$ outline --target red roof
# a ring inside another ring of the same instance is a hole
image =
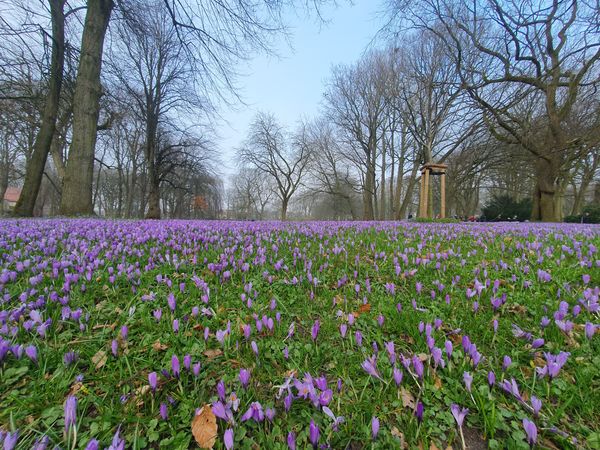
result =
[[[8,202],[16,203],[18,200],[20,196],[21,192],[21,188],[15,187],[8,187],[4,195],[4,200]]]

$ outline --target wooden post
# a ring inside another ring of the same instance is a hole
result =
[[[440,217],[445,219],[446,215],[446,211],[445,186],[445,171],[441,173],[441,181],[440,179],[441,185],[441,204]]]
[[[425,169],[424,192],[423,205],[424,203],[423,213],[423,217],[428,217],[428,206],[429,190],[429,186],[430,182],[429,177],[430,170],[427,166]]]
[[[420,184],[420,188],[419,195],[420,193],[419,204],[419,210],[418,217],[422,218],[423,216],[423,203],[424,183],[424,170],[421,170]]]

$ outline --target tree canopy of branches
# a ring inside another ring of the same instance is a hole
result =
[[[530,154],[534,162],[536,184],[533,197],[533,219],[548,221],[561,220],[561,187],[573,164],[593,145],[592,136],[571,127],[569,123],[578,103],[587,95],[593,95],[599,82],[600,34],[597,5],[575,0],[556,0],[540,2],[507,0],[477,0],[465,3],[453,0],[420,0],[408,2],[396,0],[389,2],[392,23],[409,25],[437,36],[444,45],[447,54],[451,57],[463,88],[482,111],[485,121],[498,140],[517,145]]]
[[[265,176],[270,177],[276,186],[275,191],[281,202],[280,219],[286,220],[289,201],[299,188],[312,157],[311,148],[307,145],[305,131],[301,128],[295,136],[289,136],[285,129],[279,124],[273,115],[265,113],[259,113],[251,124],[248,137],[238,153],[240,162],[245,165],[254,168]]]

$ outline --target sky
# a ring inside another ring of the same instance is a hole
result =
[[[336,7],[325,8],[322,13],[326,23],[319,22],[315,16],[307,17],[301,13],[288,15],[290,39],[280,38],[275,45],[276,56],[259,55],[251,59],[247,66],[240,69],[245,75],[240,78],[241,94],[245,104],[222,110],[223,123],[219,128],[218,148],[224,164],[220,171],[226,176],[234,173],[236,169],[235,151],[245,139],[250,124],[258,111],[273,113],[282,125],[293,129],[301,118],[310,119],[318,114],[326,82],[333,66],[340,64],[351,64],[358,60],[365,50],[374,44],[373,40],[383,23],[380,12],[382,3],[378,0],[354,0],[352,4],[341,0]]]

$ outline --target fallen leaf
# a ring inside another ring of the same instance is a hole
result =
[[[397,427],[393,427],[391,430],[392,437],[393,436],[400,440],[400,444],[399,448],[402,449],[407,449],[408,447],[407,443],[405,442],[405,438],[403,433],[399,431]]]
[[[69,391],[69,395],[74,395],[82,389],[83,385],[83,383],[81,382],[76,382],[76,383],[72,385]]]
[[[358,309],[359,313],[365,313],[370,312],[371,308],[371,306],[369,303],[361,305]]]
[[[212,359],[222,355],[223,353],[224,352],[220,349],[209,349],[203,352],[203,353],[207,358]]]
[[[440,450],[435,443],[431,442],[430,445],[429,450]]]
[[[217,424],[216,417],[212,411],[211,406],[207,404],[202,407],[194,417],[191,425],[192,433],[199,447],[206,449],[212,449],[216,441],[218,428]]]
[[[440,377],[436,375],[435,374],[434,385],[434,386],[436,390],[440,390],[442,387],[442,382]]]
[[[169,347],[165,344],[162,344],[158,339],[153,343],[152,347],[154,351],[163,351],[167,349]]]
[[[418,353],[417,356],[421,362],[426,362],[429,358],[429,356],[427,354],[423,353]]]
[[[106,363],[107,361],[107,356],[105,351],[101,350],[99,350],[92,358],[92,362],[97,370],[101,369]]]
[[[415,399],[411,392],[406,389],[403,386],[400,390],[400,394],[402,399],[403,406],[412,409],[416,408],[415,407]]]

